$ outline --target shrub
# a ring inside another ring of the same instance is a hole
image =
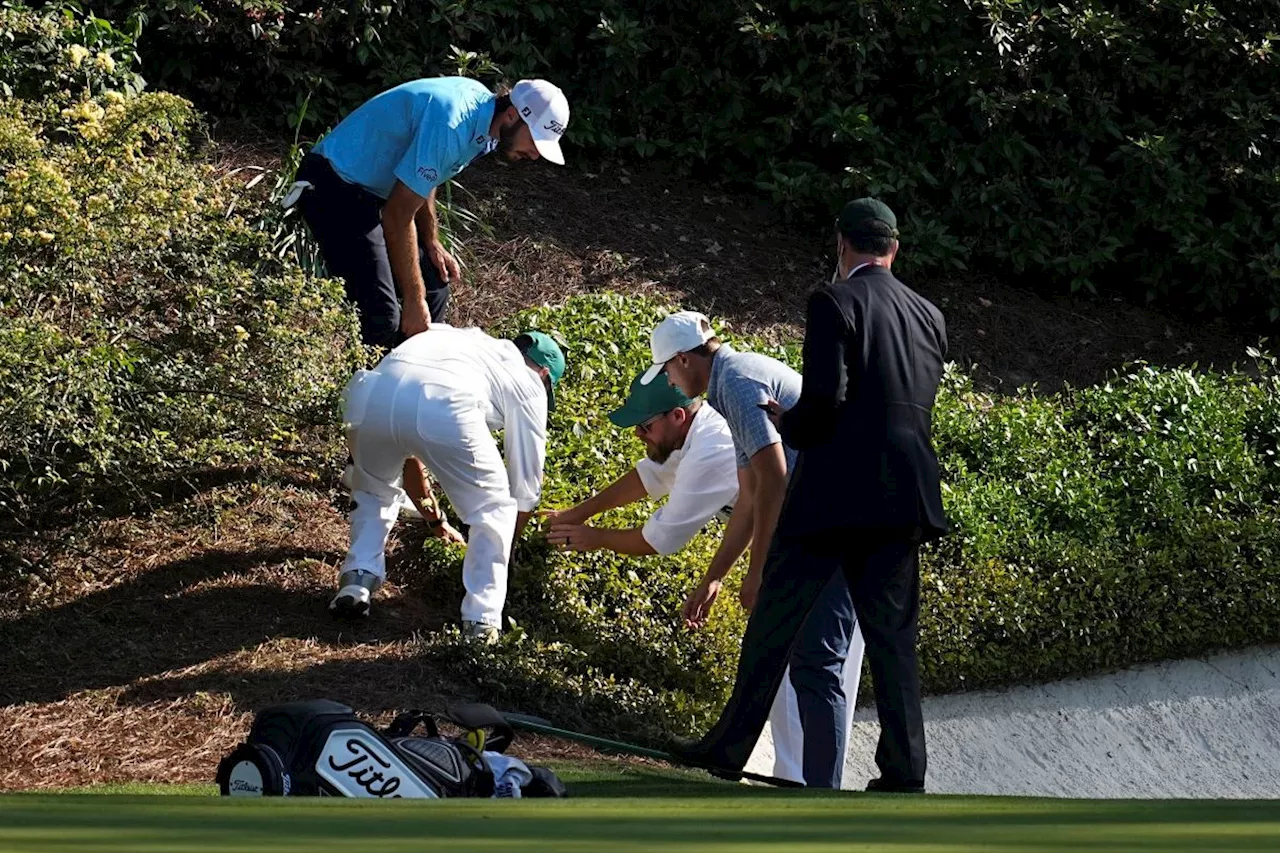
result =
[[[34,14],[22,5],[4,1],[0,7],[0,93],[6,97],[31,98],[71,90],[95,94],[113,90],[135,95],[144,88],[144,81],[136,70],[138,59],[136,45],[141,25],[138,16],[131,16],[124,27],[117,27],[111,21],[81,12],[75,4],[50,4],[46,14]]]
[[[926,559],[926,597],[936,601],[922,625],[926,680],[936,690],[1041,680],[1159,659],[1199,656],[1207,650],[1274,641],[1279,623],[1274,609],[1280,590],[1280,538],[1275,531],[1280,482],[1276,444],[1280,382],[1273,360],[1260,359],[1261,378],[1140,367],[1104,385],[1046,398],[997,399],[975,392],[964,377],[953,376],[937,416],[938,447],[946,470],[948,512],[957,523],[957,534],[940,541]]]
[[[102,0],[107,17],[144,16],[148,74],[219,112],[244,110],[284,125],[310,93],[310,129],[318,133],[369,94],[416,76],[461,72],[486,78],[543,75],[564,85],[575,108],[569,143],[599,153],[661,158],[765,190],[787,210],[816,217],[823,228],[846,198],[867,193],[882,195],[903,213],[907,268],[936,273],[971,267],[1002,271],[1051,288],[1081,289],[1280,320],[1280,156],[1274,144],[1280,76],[1274,56],[1280,9],[1275,3],[1204,4],[1197,0],[1028,2],[1021,0],[840,0],[515,3],[505,0],[399,3],[244,0],[215,6],[190,0]]]
[[[732,686],[738,639],[746,623],[739,607],[725,603],[713,623],[700,632],[687,632],[676,618],[688,590],[696,583],[715,550],[722,526],[717,523],[677,555],[630,558],[606,552],[567,555],[551,548],[539,533],[527,534],[515,561],[506,613],[521,629],[500,649],[472,659],[465,644],[447,634],[431,640],[427,652],[438,665],[448,666],[485,701],[540,708],[561,720],[644,737],[666,727],[687,728],[705,723],[713,705]],[[656,303],[607,295],[572,299],[566,306],[524,312],[493,333],[511,335],[533,326],[553,332],[567,352],[571,373],[561,384],[552,421],[543,507],[566,507],[624,474],[644,452],[630,430],[618,430],[607,421],[607,413],[621,402],[633,376],[647,365],[647,333],[664,313]],[[461,595],[462,551],[427,539],[423,553],[406,568],[445,607],[452,609]],[[597,518],[596,524],[638,527],[653,508],[640,505],[618,509]],[[726,601],[736,601],[736,591],[721,594]]]
[[[281,453],[298,451],[318,425],[329,441],[337,394],[360,352],[352,342],[353,317],[334,282],[307,277],[271,251],[270,237],[261,228],[263,197],[217,175],[200,157],[201,120],[187,101],[168,93],[132,94],[128,69],[117,65],[116,76],[80,90],[0,101],[0,395],[5,416],[0,421],[0,497],[2,550],[59,517],[67,521],[99,504],[148,495],[148,481],[236,463],[269,466]],[[46,44],[59,80],[76,72],[76,53]],[[49,28],[44,18],[27,27],[53,37],[79,38],[77,27]]]

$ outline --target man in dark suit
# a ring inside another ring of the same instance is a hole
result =
[[[699,741],[673,740],[670,753],[684,762],[715,769],[741,770],[761,730],[801,625],[836,570],[845,572],[866,644],[881,729],[876,761],[882,775],[868,784],[868,791],[924,792],[926,758],[916,647],[919,594],[918,550],[921,543],[942,536],[948,529],[942,506],[938,464],[931,440],[931,415],[946,350],[945,324],[939,309],[894,278],[890,268],[898,250],[896,217],[884,202],[864,197],[845,206],[837,221],[838,266],[832,282],[813,293],[808,304],[801,397],[789,412],[769,403],[785,443],[800,452],[772,543],[757,604],[746,629],[734,692],[715,727]]]

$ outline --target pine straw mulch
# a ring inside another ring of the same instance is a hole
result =
[[[479,215],[493,234],[465,233],[465,280],[453,288],[450,323],[486,326],[525,306],[557,303],[576,293],[608,291],[657,295],[679,305],[722,317],[739,330],[773,338],[802,336],[806,295],[831,275],[834,240],[826,227],[802,226],[786,221],[763,196],[729,192],[714,184],[674,174],[659,164],[624,165],[614,162],[581,162],[574,157],[566,168],[540,163],[506,166],[491,158],[482,159],[458,176],[453,193],[454,203]],[[972,372],[981,386],[1002,391],[1033,384],[1047,390],[1098,383],[1130,361],[1224,369],[1247,361],[1245,347],[1256,343],[1264,328],[1245,329],[1238,323],[1185,316],[1113,299],[1038,292],[1040,281],[967,274],[915,277],[904,275],[909,284],[940,306],[948,323],[949,357]],[[285,148],[276,138],[234,122],[225,122],[215,130],[214,164],[221,175],[246,166],[277,168]],[[903,257],[910,255],[910,234],[904,237]],[[239,172],[247,180],[257,172]]]
[[[355,624],[331,620],[325,608],[346,546],[347,526],[334,494],[321,483],[311,488],[254,481],[215,487],[153,514],[106,520],[79,544],[98,555],[88,567],[80,561],[81,550],[64,552],[49,573],[56,582],[25,590],[24,603],[11,596],[0,624],[0,644],[7,652],[0,685],[0,790],[72,786],[114,782],[211,782],[219,759],[246,735],[254,710],[276,702],[319,697],[342,700],[381,724],[406,707],[438,707],[458,697],[448,684],[440,684],[415,656],[415,637],[451,621],[454,611],[429,604],[430,596],[398,585],[400,540],[391,543],[388,584],[369,620]],[[596,755],[582,747],[521,735],[518,754],[535,760]]]
[[[523,305],[558,302],[570,294],[607,290],[658,295],[672,302],[726,318],[737,330],[771,337],[801,338],[807,294],[831,275],[834,239],[821,227],[815,233],[780,220],[761,199],[732,194],[649,167],[639,172],[613,165],[594,171],[537,164],[511,167],[481,162],[460,176],[466,191],[455,191],[455,201],[478,212],[493,226],[494,236],[471,234],[466,242],[472,268],[457,292],[455,322],[484,324]],[[940,306],[948,322],[949,356],[973,373],[981,386],[1000,391],[1035,384],[1048,391],[1100,382],[1130,361],[1222,368],[1247,361],[1245,350],[1259,335],[1222,320],[1203,321],[1110,299],[1037,294],[1019,286],[1021,282],[971,275],[909,278],[907,282]]]

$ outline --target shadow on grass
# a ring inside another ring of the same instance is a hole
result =
[[[602,761],[574,765],[552,762],[551,766],[563,777],[572,798],[621,800],[663,798],[708,799],[728,799],[778,796],[789,799],[801,798],[814,799],[842,796],[840,791],[808,791],[792,788],[776,788],[723,781],[701,771],[675,768],[625,766]]]

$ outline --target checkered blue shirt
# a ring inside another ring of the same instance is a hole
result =
[[[793,407],[801,397],[802,375],[780,361],[755,353],[737,352],[727,345],[721,345],[714,356],[706,399],[727,421],[734,442],[738,469],[749,467],[751,457],[763,448],[782,441],[780,434],[770,421],[766,411],[757,406],[769,399],[777,400],[784,410]],[[788,477],[794,469],[797,452],[784,445]]]

